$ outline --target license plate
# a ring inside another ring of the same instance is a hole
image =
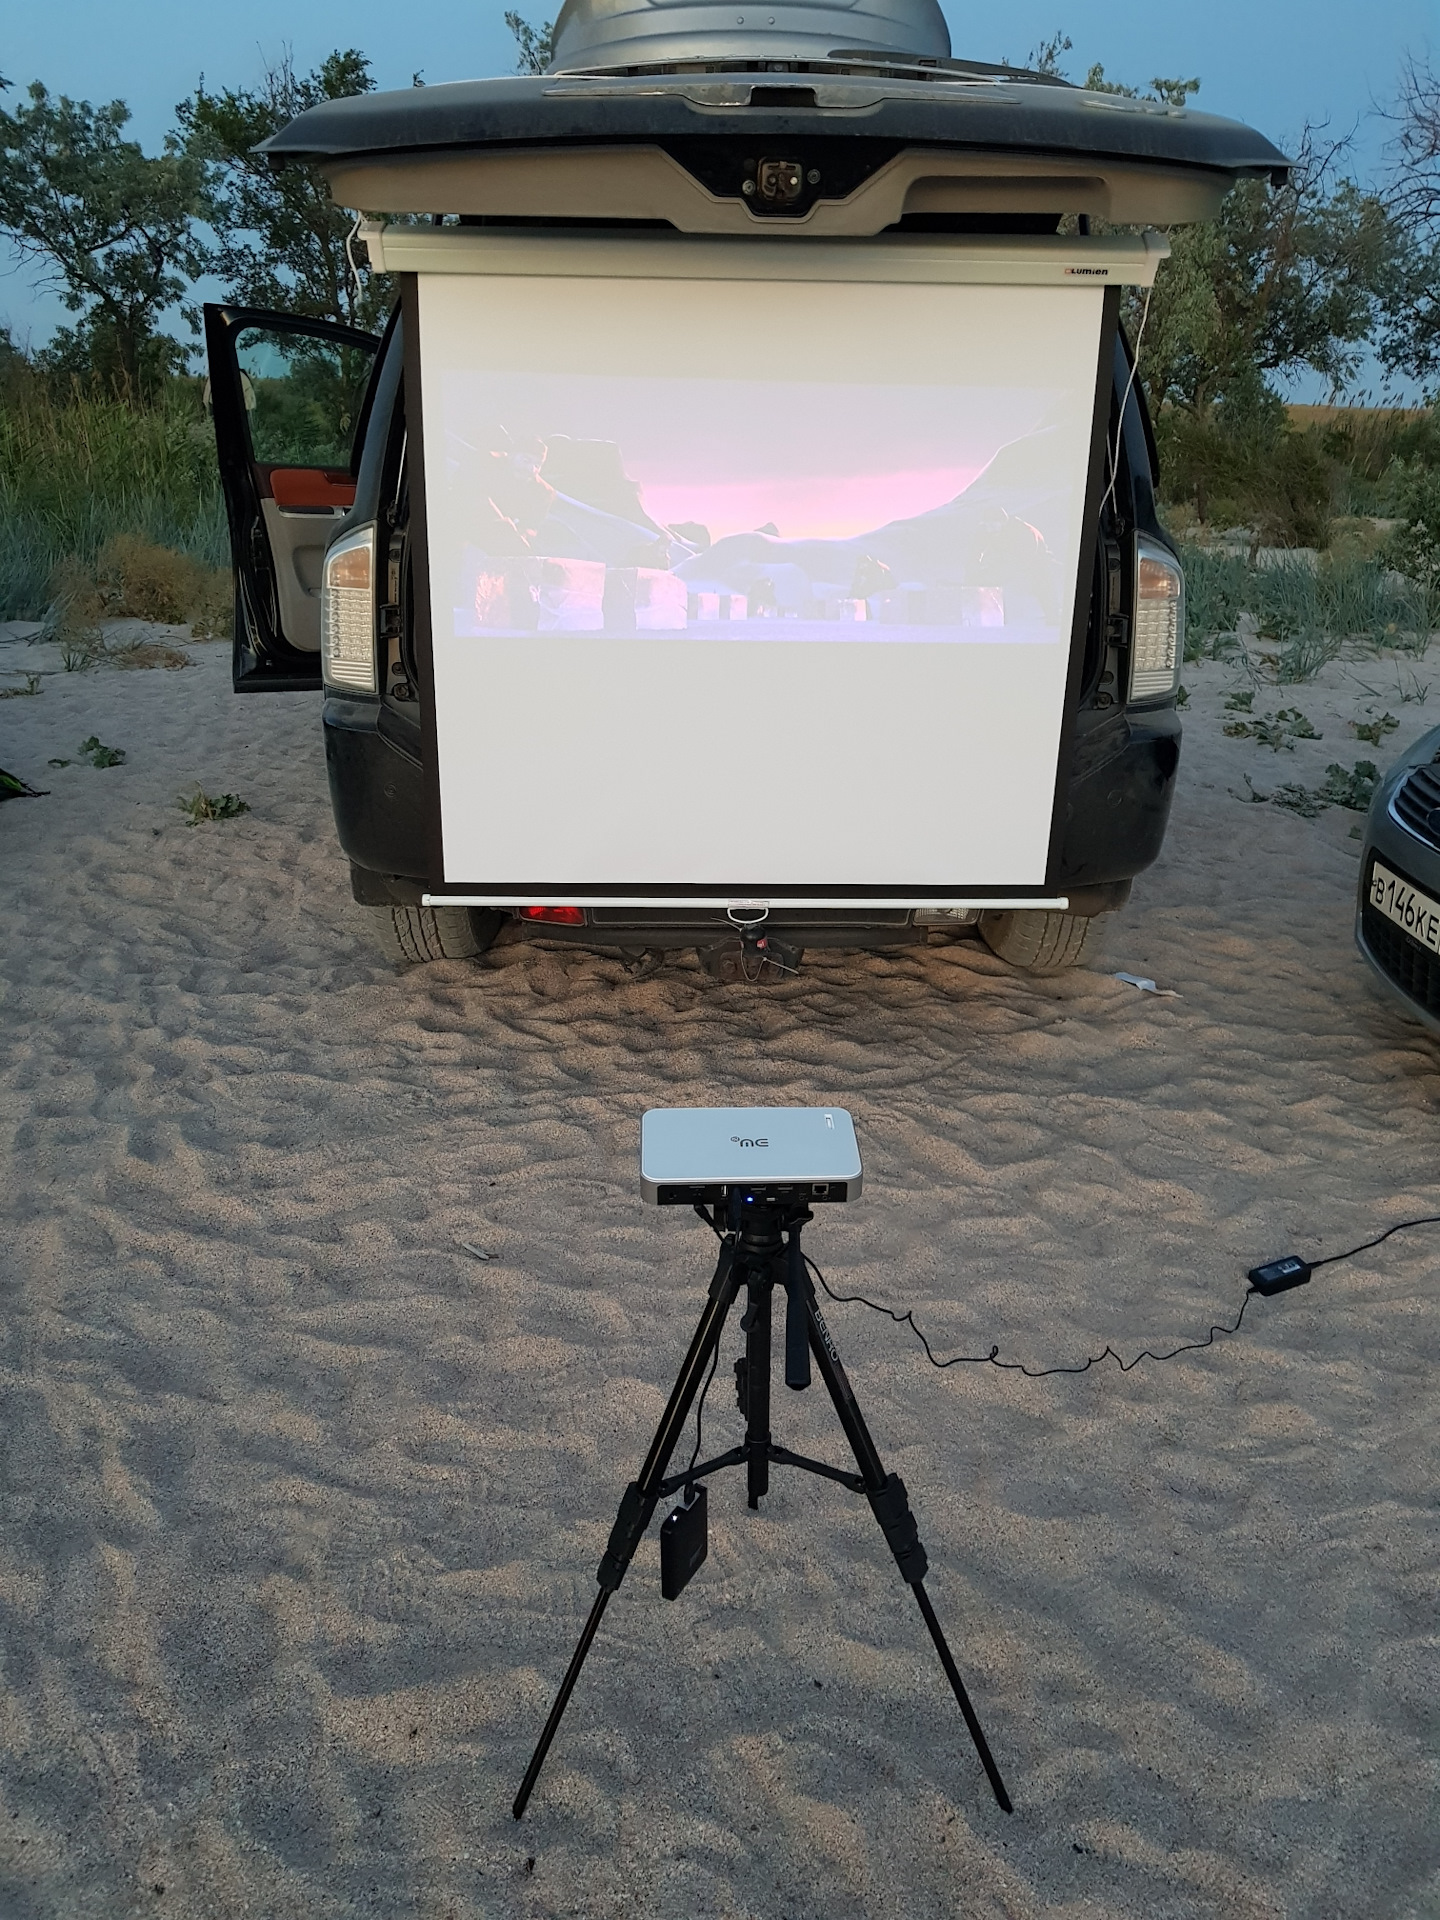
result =
[[[1369,889],[1369,901],[1371,906],[1432,952],[1440,956],[1440,903],[1395,874],[1377,860],[1373,866]]]

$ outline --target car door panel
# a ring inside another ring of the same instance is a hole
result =
[[[206,305],[205,324],[210,393],[238,598],[233,677],[236,691],[283,691],[320,688],[320,590],[325,548],[355,499],[354,460],[378,338],[328,322],[226,305]]]
[[[288,511],[350,510],[355,498],[355,481],[349,472],[326,469],[273,466],[259,469],[261,476],[277,506]]]

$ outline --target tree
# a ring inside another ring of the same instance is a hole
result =
[[[391,298],[388,280],[353,269],[347,247],[354,217],[333,203],[325,177],[312,166],[291,163],[278,173],[253,148],[305,110],[324,101],[352,97],[374,89],[368,58],[355,49],[334,52],[311,74],[297,77],[289,53],[265,71],[259,88],[207,92],[203,78],[193,98],[176,107],[185,152],[203,169],[205,216],[217,237],[206,265],[228,283],[228,297],[244,304],[328,319],[373,331],[382,323]]]
[[[1397,176],[1390,201],[1395,211],[1426,227],[1440,226],[1440,77],[1429,63],[1407,56],[1402,67],[1398,111],[1393,117],[1401,128],[1397,140]]]
[[[1408,281],[1405,233],[1381,198],[1334,174],[1344,143],[1323,147],[1307,129],[1295,167],[1285,182],[1243,180],[1226,197],[1217,220],[1171,230],[1171,257],[1161,268],[1151,295],[1128,294],[1124,311],[1131,343],[1141,339],[1139,370],[1163,446],[1168,485],[1179,496],[1193,497],[1203,519],[1209,498],[1246,497],[1274,538],[1323,539],[1328,513],[1329,469],[1319,450],[1302,436],[1289,434],[1279,383],[1301,371],[1319,372],[1337,393],[1360,367],[1366,347]],[[1155,77],[1146,91],[1109,79],[1098,62],[1086,73],[1085,88],[1184,108],[1200,89],[1199,78]],[[1066,37],[1057,34],[1038,51],[1045,71],[1059,73]]]
[[[82,316],[75,327],[62,329],[43,357],[51,366],[99,373],[138,394],[188,359],[185,347],[160,331],[159,321],[202,268],[202,252],[194,227],[201,191],[200,168],[173,140],[153,159],[124,134],[130,110],[119,100],[100,107],[52,95],[37,81],[12,111],[0,110],[0,226],[23,258],[41,263],[47,278],[60,288],[66,310]]]
[[[1198,77],[1187,79],[1157,77],[1151,80],[1148,95],[1142,95],[1140,91],[1123,83],[1110,81],[1106,78],[1103,65],[1095,62],[1089,70],[1084,84],[1085,90],[1133,98],[1152,98],[1173,107],[1182,108],[1200,89],[1201,83]]]
[[[1381,198],[1334,174],[1344,143],[1323,147],[1307,129],[1287,182],[1244,180],[1227,196],[1216,221],[1177,228],[1169,234],[1172,250],[1148,302],[1137,296],[1126,304],[1132,341],[1145,322],[1141,371],[1153,408],[1178,407],[1202,417],[1219,405],[1234,420],[1276,422],[1283,406],[1272,381],[1307,369],[1322,374],[1338,391],[1362,360],[1366,341],[1403,280],[1403,235]],[[1155,77],[1147,92],[1108,78],[1098,62],[1086,73],[1085,89],[1182,107],[1200,91],[1200,79]],[[1060,56],[1071,43],[1058,32],[1032,54],[1038,70],[1061,74]]]
[[[1146,333],[1143,372],[1152,402],[1204,414],[1217,405],[1248,415],[1281,404],[1272,382],[1306,370],[1319,373],[1338,393],[1358,368],[1376,320],[1394,288],[1402,242],[1382,199],[1345,178],[1331,185],[1334,150],[1321,151],[1308,132],[1287,182],[1243,180],[1226,196],[1217,221],[1180,228],[1171,233],[1172,255],[1157,277]]]
[[[1103,65],[1096,63],[1091,66],[1083,85],[1088,91],[1122,95],[1132,98],[1151,97],[1180,108],[1200,89],[1199,78],[1185,80],[1157,78],[1150,82],[1150,96],[1143,96],[1133,87],[1106,79]],[[1073,50],[1072,39],[1061,30],[1057,30],[1032,48],[1024,63],[1024,70],[1060,79],[1066,78],[1063,55]]]
[[[1432,65],[1407,57],[1402,69],[1398,109],[1392,116],[1399,126],[1388,202],[1392,215],[1407,237],[1402,268],[1386,305],[1378,352],[1388,372],[1401,378],[1433,382],[1440,373],[1440,77]]]
[[[546,72],[553,57],[554,21],[545,22],[537,28],[516,11],[506,11],[504,18],[517,43],[516,71],[526,74],[538,75]]]
[[[1152,405],[1171,494],[1193,499],[1202,520],[1213,506],[1243,513],[1262,537],[1282,544],[1323,545],[1327,536],[1335,478],[1332,461],[1314,436],[1290,432],[1280,383],[1303,370],[1322,375],[1337,396],[1356,373],[1402,268],[1404,241],[1382,200],[1347,179],[1331,184],[1333,151],[1320,151],[1308,133],[1288,181],[1243,180],[1227,195],[1216,222],[1178,228],[1171,236],[1172,254],[1156,278],[1139,365]]]
[[[1073,41],[1062,31],[1058,30],[1029,51],[1024,64],[1024,70],[1057,78],[1064,78],[1062,56],[1073,49]],[[1008,60],[1001,63],[1008,65]]]

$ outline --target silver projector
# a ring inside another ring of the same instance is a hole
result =
[[[859,1197],[862,1185],[862,1166],[851,1115],[842,1108],[751,1108],[651,1109],[642,1117],[640,1159],[642,1199],[655,1205],[687,1205],[722,1201],[735,1189],[757,1202],[839,1202]]]

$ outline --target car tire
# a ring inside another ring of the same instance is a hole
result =
[[[1013,966],[1035,972],[1058,971],[1077,965],[1084,955],[1093,924],[1091,917],[1061,912],[1020,910],[982,913],[978,924],[981,937],[996,955]]]
[[[493,944],[507,916],[496,910],[459,907],[431,907],[394,904],[370,907],[371,932],[383,956],[395,964],[411,965],[446,959],[472,958],[484,952]]]

